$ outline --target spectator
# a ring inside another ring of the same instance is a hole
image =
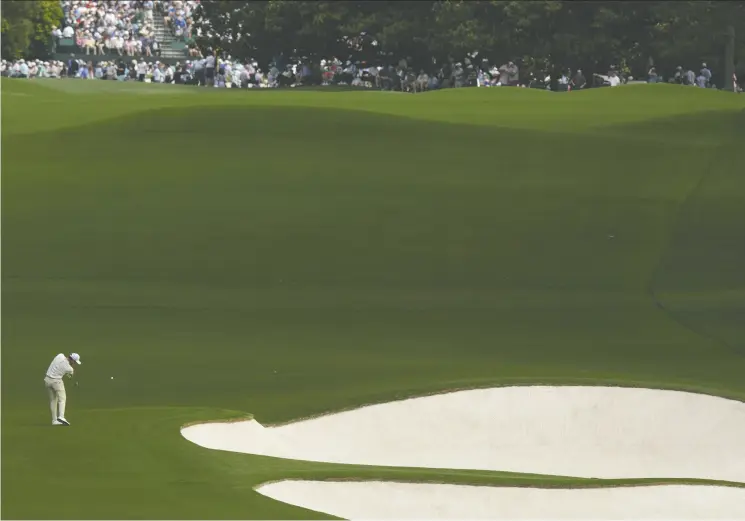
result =
[[[117,71],[118,73],[117,67],[114,62],[110,62],[106,64],[104,75],[104,79],[109,80],[115,80],[117,77]]]
[[[712,74],[711,72],[708,68],[706,62],[702,63],[702,68],[700,72],[700,75],[704,77],[706,82],[707,88],[711,83]]]
[[[708,83],[707,79],[704,75],[702,70],[700,74],[696,77],[695,84],[697,87],[702,88],[706,88],[708,87]]]
[[[480,69],[477,74],[477,78],[476,82],[478,87],[487,87],[491,86],[489,77],[488,73]]]
[[[143,35],[140,39],[141,44],[141,48],[144,53],[145,56],[151,57],[152,55],[151,46],[151,42],[149,38],[147,36]]]
[[[153,9],[154,5],[152,0],[146,0],[143,5],[145,14],[145,20],[150,21],[154,20],[153,19]]]
[[[578,69],[573,77],[571,81],[571,87],[573,90],[578,89],[583,89],[586,85],[587,81],[581,69]]]
[[[219,88],[226,88],[227,84],[226,80],[227,70],[222,64],[216,71],[215,81],[214,83],[214,87]],[[274,80],[270,80],[270,82],[272,81]]]
[[[68,76],[72,77],[76,77],[80,67],[80,65],[77,59],[76,60],[73,53],[71,56],[71,60],[69,61],[68,72]]]
[[[124,49],[127,56],[134,56],[137,49],[137,46],[134,38],[130,35],[129,37],[124,44]]]
[[[49,66],[47,72],[49,78],[59,78],[61,74],[61,62],[53,60],[54,61],[49,62]]]
[[[162,65],[159,61],[156,61],[153,70],[152,75],[152,79],[153,83],[164,83],[164,71]]]
[[[685,74],[684,77],[684,84],[692,86],[695,85],[695,81],[696,77],[694,72],[690,69],[688,69]]]
[[[18,68],[18,77],[21,78],[28,78],[29,76],[29,67],[25,60],[21,59]]]
[[[519,82],[519,70],[517,66],[513,61],[509,61],[506,68],[507,76],[507,86],[517,86]]]
[[[425,73],[425,72],[422,68],[417,76],[416,83],[416,90],[420,92],[424,92],[422,91],[428,90],[429,84],[429,75]]]
[[[97,53],[102,55],[103,54],[104,54],[105,43],[103,35],[97,30],[94,35],[95,44]]]
[[[140,60],[140,62],[136,64],[137,75],[137,79],[140,83],[145,81],[145,77],[148,70],[147,64],[144,60]]]
[[[682,69],[682,66],[676,66],[676,71],[671,81],[674,83],[679,84],[683,84],[684,82],[684,73]]]
[[[197,85],[204,86],[205,84],[205,69],[204,71],[205,59],[201,58],[193,62],[192,67],[192,71],[194,79]]]
[[[205,85],[209,87],[214,85],[215,77],[216,56],[214,51],[210,51],[204,61],[204,65]]]
[[[651,67],[648,72],[648,78],[647,82],[650,83],[657,83],[661,80],[660,79],[655,67]]]

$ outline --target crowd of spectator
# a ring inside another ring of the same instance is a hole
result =
[[[480,65],[467,58],[462,62],[449,62],[428,71],[420,68],[417,72],[405,59],[400,59],[396,65],[373,65],[363,62],[343,61],[336,56],[328,60],[322,59],[318,68],[307,62],[289,65],[281,72],[275,67],[269,71],[270,84],[275,77],[278,84],[302,84],[343,85],[409,92],[420,92],[442,88],[476,86],[484,87],[493,86],[519,86],[519,68],[511,61],[499,67],[489,65],[487,60],[483,60]]]
[[[228,56],[221,57],[208,52],[206,57],[201,56],[170,66],[159,62],[149,63],[141,58],[116,60],[111,62],[101,61],[87,61],[79,57],[71,56],[67,63],[56,62],[46,63],[37,60],[27,63],[22,61],[6,65],[8,75],[20,77],[62,77],[88,79],[133,80],[157,83],[175,83],[222,88],[270,88],[309,85],[327,86],[334,85],[416,92],[450,87],[511,85],[518,85],[518,68],[511,62],[486,72],[475,69],[471,64],[465,66],[461,63],[447,64],[431,75],[420,69],[418,75],[403,59],[395,66],[374,66],[348,60],[344,62],[337,58],[323,59],[317,67],[307,60],[282,66],[274,63],[263,69],[255,60],[240,61]],[[52,72],[52,66],[61,70]]]
[[[193,22],[192,15],[199,4],[199,0],[174,0],[169,2],[164,2],[162,6],[162,13],[165,27],[169,29],[176,38],[182,40],[192,40]]]
[[[47,61],[36,60],[9,62],[2,60],[1,72],[2,76],[20,78],[66,78],[127,81],[131,80],[145,82],[172,83],[176,67],[158,61],[148,63],[141,59],[110,61],[88,61],[73,57],[66,62],[57,60]]]
[[[64,27],[53,29],[53,36],[57,38],[72,38],[81,52],[88,55],[114,54],[132,56],[142,55],[147,56],[158,55],[159,43],[155,40],[154,23],[154,14],[155,2],[151,0],[141,1],[130,0],[118,1],[63,0],[62,4],[64,16]]]
[[[62,72],[65,67],[63,62],[56,60],[49,61],[33,60],[27,60],[22,59],[14,61],[8,61],[3,59],[0,65],[0,75],[4,77],[25,78],[35,78],[39,77],[46,78],[58,78],[62,77]]]
[[[711,88],[716,89],[717,87],[713,80],[713,73],[704,61],[698,73],[695,73],[692,68],[685,69],[681,66],[676,67],[675,72],[666,81],[662,74],[658,73],[657,68],[653,66],[648,70],[646,80],[642,79],[636,79],[628,73],[619,72],[613,65],[607,75],[596,74],[592,75],[596,78],[595,86],[616,86],[629,83],[666,83],[691,86],[701,88]],[[742,88],[738,81],[736,74],[733,74],[732,79],[735,92],[742,92]]]
[[[682,66],[677,67],[673,76],[669,78],[668,82],[671,83],[691,86],[695,86],[701,88],[717,88],[712,82],[712,73],[706,63],[702,63],[700,70],[697,74],[690,68],[684,70]],[[647,83],[659,83],[664,81],[663,76],[658,73],[655,67],[651,67],[648,73]],[[734,78],[736,85],[737,80]]]
[[[2,62],[2,75],[23,78],[70,78],[181,84],[219,88],[267,88],[334,85],[415,93],[446,88],[518,86],[563,91],[583,89],[589,84],[581,70],[568,70],[544,77],[530,73],[521,81],[518,66],[510,61],[498,67],[483,63],[479,65],[468,62],[447,63],[430,73],[420,68],[418,74],[403,58],[397,65],[372,66],[363,62],[342,61],[338,58],[322,59],[318,67],[307,61],[284,65],[273,63],[264,69],[256,60],[239,60],[209,52],[206,57],[169,64],[158,61],[145,61],[142,57],[103,61],[84,59],[72,55],[66,62],[33,60],[26,61]],[[632,81],[633,77],[622,75],[613,66],[607,75],[593,74],[591,87],[608,86],[613,87]],[[690,75],[676,74],[671,80],[677,83],[702,87],[710,87],[711,72],[704,65],[699,75],[691,84]],[[735,81],[735,90],[742,93],[742,87]]]
[[[155,17],[162,17],[166,31],[170,30],[178,37],[186,39],[192,36],[192,13],[199,3],[199,0],[174,0],[170,1],[152,0],[62,0],[64,19],[62,28],[54,27],[52,36],[58,41],[63,38],[72,39],[80,52],[89,55],[117,54],[121,56],[159,56],[161,43],[156,38]]]

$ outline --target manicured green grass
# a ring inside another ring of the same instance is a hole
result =
[[[2,80],[3,265],[2,394],[2,515],[7,518],[315,518],[319,515],[270,500],[251,490],[261,482],[294,477],[384,479],[550,486],[594,486],[618,482],[480,472],[329,465],[210,451],[190,444],[178,434],[183,423],[253,414],[263,424],[445,389],[508,384],[563,383],[639,385],[706,392],[745,401],[745,256],[744,97],[664,85],[605,89],[562,95],[519,89],[462,89],[417,96],[372,92],[232,92],[93,82],[27,82]],[[68,430],[51,428],[42,378],[55,353],[75,350],[83,355],[78,388],[68,384]]]

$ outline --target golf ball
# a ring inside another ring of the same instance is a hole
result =
[[[111,379],[112,380],[115,378],[112,376]]]

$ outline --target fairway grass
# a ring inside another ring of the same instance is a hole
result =
[[[239,92],[170,88],[141,90],[108,82],[2,80],[3,269],[2,390],[2,517],[20,519],[318,519],[326,516],[263,497],[253,487],[280,480],[366,479],[438,483],[569,487],[650,483],[646,480],[597,480],[488,471],[375,467],[307,462],[206,450],[185,440],[178,431],[188,423],[251,416],[270,424],[445,390],[520,384],[626,385],[694,391],[745,401],[745,213],[745,149],[745,97],[666,85],[605,89],[561,95],[527,89],[460,89],[407,97],[374,92]],[[78,351],[85,363],[78,372],[79,387],[67,383],[69,428],[51,428],[42,374],[56,353]],[[663,475],[651,482],[679,483]]]

